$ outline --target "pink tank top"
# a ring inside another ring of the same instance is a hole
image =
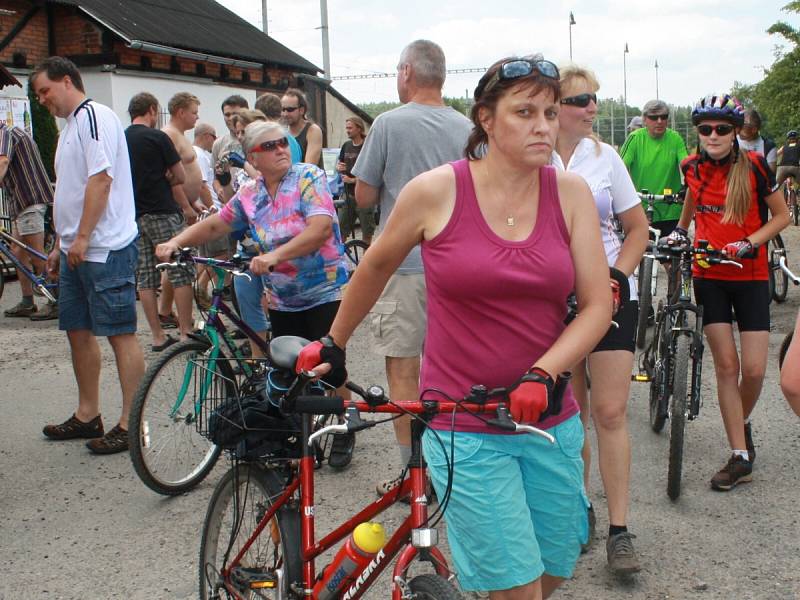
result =
[[[440,390],[458,400],[468,393],[472,385],[481,384],[491,388],[511,385],[546,352],[563,331],[567,296],[574,288],[574,269],[569,248],[569,235],[561,211],[554,168],[547,166],[540,168],[540,197],[536,223],[528,239],[517,242],[504,240],[493,232],[480,211],[468,162],[465,158],[450,164],[455,172],[457,189],[455,205],[450,221],[437,236],[421,245],[427,291],[427,329],[421,371],[422,398],[434,400],[442,397],[432,389]],[[579,408],[568,385],[560,414],[548,418],[540,424],[540,428],[550,428],[577,413]],[[457,413],[455,422],[457,431],[500,433],[469,414]],[[436,416],[432,423],[433,429],[451,429],[452,414]]]

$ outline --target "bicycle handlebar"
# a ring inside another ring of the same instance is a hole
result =
[[[163,263],[157,263],[156,269],[173,268],[177,268],[188,264],[193,263],[215,267],[225,270],[235,277],[244,277],[251,281],[250,275],[244,272],[249,268],[250,262],[250,258],[240,255],[235,255],[229,260],[221,260],[205,257],[199,257],[191,255],[191,248],[184,248],[172,255],[173,262]]]
[[[637,193],[641,200],[651,202],[662,202],[670,204],[681,204],[684,202],[684,198],[679,193],[661,194],[650,194],[647,190],[643,190]]]
[[[696,260],[697,255],[704,255],[706,261],[710,264],[720,265],[725,264],[737,267],[741,269],[744,266],[739,262],[732,259],[720,250],[707,247],[705,240],[698,240],[699,246],[694,247],[688,244],[677,246],[667,246],[654,248],[656,251],[645,255],[661,262],[665,262],[674,258],[678,258],[686,254],[690,255],[690,260]]]
[[[794,285],[800,285],[800,277],[798,277],[790,270],[786,264],[786,257],[782,255],[779,259],[779,266],[782,271],[787,274],[787,275]]]

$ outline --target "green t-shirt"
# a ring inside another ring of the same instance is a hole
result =
[[[637,192],[644,189],[653,194],[663,194],[665,189],[669,189],[673,193],[677,193],[681,186],[680,163],[688,154],[683,140],[677,132],[668,128],[660,139],[653,139],[644,127],[635,131],[627,138],[620,152],[621,158],[627,167]],[[654,206],[653,222],[676,220],[680,218],[682,208],[680,204],[665,204],[657,201]]]

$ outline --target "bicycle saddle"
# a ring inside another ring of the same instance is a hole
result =
[[[298,336],[281,336],[274,339],[270,342],[270,353],[273,364],[277,367],[293,371],[299,354],[303,347],[309,344],[309,340]]]

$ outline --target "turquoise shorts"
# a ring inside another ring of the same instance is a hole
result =
[[[588,540],[588,501],[584,492],[582,450],[585,433],[578,414],[548,430],[556,439],[554,445],[537,434],[503,435],[455,432],[455,462],[451,458],[451,434],[447,431],[426,431],[423,438],[423,450],[437,495],[442,500],[446,489],[447,475],[445,452],[455,466],[451,496],[445,515],[448,538],[459,583],[466,591],[486,591],[505,590],[532,582],[544,573],[561,578],[570,578],[580,553],[580,545]],[[435,434],[440,436],[444,449]]]

